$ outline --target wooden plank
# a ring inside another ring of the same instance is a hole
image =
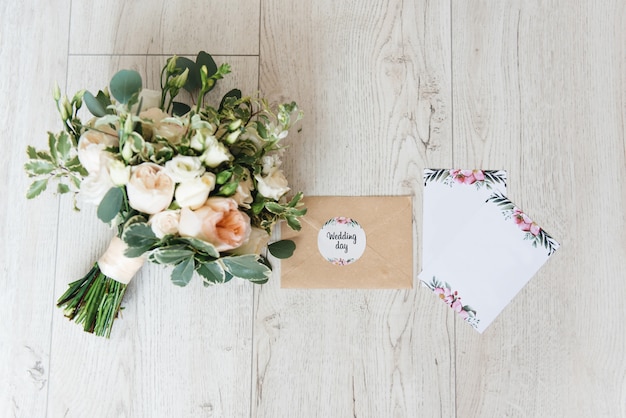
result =
[[[130,2],[119,0],[110,1],[78,2],[72,4],[70,54],[168,54],[195,54],[201,49],[213,55],[258,55],[259,9],[259,0],[230,0],[227,7],[219,0],[166,1],[141,0]]]
[[[579,0],[542,2],[453,2],[454,145],[455,165],[505,168],[509,170],[509,196],[563,245],[482,337],[466,326],[457,328],[457,416],[594,416],[601,417],[626,416],[626,391],[624,343],[626,308],[620,303],[612,303],[612,295],[625,295],[624,272],[626,268],[626,228],[623,215],[626,209],[624,134],[623,76],[625,43],[623,3]]]
[[[422,169],[427,166],[448,166],[451,162],[450,42],[449,5],[423,2],[374,2],[363,8],[355,2],[324,1],[307,3],[268,1],[262,3],[261,62],[261,90],[272,98],[296,100],[306,113],[301,133],[292,133],[287,139],[290,147],[285,157],[285,170],[294,188],[310,195],[415,195],[415,234],[420,238],[421,224]],[[406,291],[372,291],[354,290],[332,291],[280,290],[278,272],[270,283],[256,290],[252,417],[288,417],[296,410],[302,416],[412,417],[419,413],[445,417],[454,415],[454,322],[447,308],[422,287]],[[420,243],[417,238],[415,251],[416,269]]]
[[[252,332],[252,286],[242,282],[232,282],[227,285],[204,289],[197,277],[187,288],[174,287],[169,278],[170,270],[154,265],[146,265],[131,283],[125,298],[122,318],[117,319],[110,341],[84,333],[80,327],[67,321],[59,310],[54,311],[52,354],[54,377],[50,385],[49,415],[74,417],[95,416],[244,416],[249,413]],[[68,282],[83,275],[105,249],[112,232],[98,220],[93,207],[85,207],[79,215],[71,213],[71,201],[65,200],[61,208],[59,251],[56,288],[58,297],[66,288]],[[119,69],[128,68],[137,70],[145,81],[148,88],[157,88],[160,70],[165,61],[163,57],[130,56],[118,57],[98,56],[80,57],[72,56],[69,62],[70,92],[84,87],[94,91],[107,85],[110,78]],[[225,79],[211,95],[218,105],[223,93],[237,85],[247,92],[256,92],[258,79],[258,59],[254,57],[229,57],[227,61],[233,66],[233,77]],[[225,57],[215,57],[218,64],[225,61]]]
[[[0,57],[3,67],[0,79],[0,94],[3,99],[3,110],[0,117],[0,142],[2,149],[0,156],[0,235],[0,357],[0,416],[34,417],[45,416],[50,374],[50,326],[52,309],[57,231],[58,201],[51,192],[33,201],[25,200],[26,191],[31,182],[24,173],[23,166],[27,158],[25,151],[28,143],[41,148],[47,146],[47,130],[61,125],[52,100],[52,89],[56,80],[63,86],[66,74],[67,32],[69,13],[69,1],[55,0],[45,3],[30,1],[15,3],[1,3],[0,8]]]

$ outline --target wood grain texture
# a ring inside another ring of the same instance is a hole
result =
[[[0,95],[2,99],[2,110],[0,114],[0,194],[0,278],[0,415],[8,417],[32,417],[45,416],[50,374],[50,341],[58,213],[58,201],[52,196],[41,197],[36,203],[26,200],[25,195],[30,182],[22,170],[26,159],[26,145],[30,143],[43,147],[47,142],[46,130],[60,125],[51,95],[55,80],[64,83],[66,66],[69,1],[55,0],[45,3],[26,1],[18,4],[2,3],[0,7],[0,59],[3,64],[0,80]],[[57,22],[54,26],[48,24],[49,20]]]
[[[259,41],[259,0],[233,0],[226,3],[218,0],[165,1],[139,0],[130,2],[121,0],[99,0],[90,2],[73,2],[70,35],[70,54],[145,54],[170,55],[175,53],[195,55],[198,51],[203,50],[215,55],[258,55]]]
[[[512,2],[471,1],[453,3],[453,69],[455,165],[505,168],[509,170],[509,197],[561,242],[562,247],[481,337],[467,327],[457,329],[457,372],[457,416],[487,417],[578,416],[611,417],[626,416],[626,358],[623,347],[625,307],[611,302],[607,294],[625,295],[626,247],[624,214],[626,189],[622,180],[626,167],[623,118],[624,72],[624,3],[607,1],[601,5],[590,1]]]
[[[197,278],[186,288],[175,287],[169,279],[170,270],[148,263],[130,285],[123,303],[125,307],[122,317],[116,321],[110,341],[83,332],[79,326],[66,320],[58,308],[54,313],[51,366],[55,371],[50,383],[49,416],[83,417],[88,416],[142,416],[229,417],[246,416],[249,412],[252,335],[252,286],[246,283],[232,282],[226,285],[205,289]],[[96,218],[94,207],[87,206],[79,213],[71,213],[71,199],[62,200],[56,287],[56,297],[65,291],[68,282],[82,276],[106,248],[112,232]],[[70,57],[67,77],[71,80],[68,90],[72,92],[82,87],[94,91],[107,85],[111,76],[120,69],[135,69],[141,74],[147,88],[156,88],[164,58],[139,56]],[[226,60],[237,70],[209,95],[218,105],[222,94],[236,86],[247,92],[256,92],[258,79],[258,59],[254,57],[230,57]],[[215,56],[218,64],[225,61],[225,57]]]
[[[626,133],[626,7],[621,0],[406,1],[340,2],[300,2],[283,0],[86,2],[26,2],[0,4],[0,56],[2,63],[0,129],[0,222],[0,416],[17,417],[339,417],[626,417],[626,308],[621,299],[626,292]],[[423,167],[475,167],[508,169],[508,195],[559,241],[562,246],[482,336],[475,332],[427,290],[286,290],[279,287],[280,267],[268,284],[260,287],[238,282],[205,290],[197,279],[185,289],[170,284],[169,270],[148,264],[131,284],[110,341],[94,337],[67,321],[53,304],[70,280],[80,277],[105,248],[112,231],[97,220],[93,207],[73,213],[70,200],[47,194],[27,203],[24,195],[29,182],[22,170],[26,143],[45,147],[47,130],[61,129],[50,93],[55,80],[67,91],[102,88],[119,68],[134,68],[155,89],[163,58],[173,54],[195,54],[201,48],[232,64],[233,72],[215,96],[237,85],[279,99],[295,99],[306,113],[301,132],[291,132],[284,166],[293,188],[309,195],[414,195],[414,272],[420,271]]]
[[[451,162],[451,136],[448,5],[405,2],[374,2],[364,8],[354,2],[294,3],[263,1],[261,49],[261,90],[275,99],[294,98],[306,113],[301,133],[288,136],[290,148],[285,157],[285,168],[294,188],[310,195],[379,195],[414,194],[416,219],[421,212],[422,169],[426,166],[448,166]],[[253,377],[253,417],[289,417],[296,413],[309,417],[413,417],[416,413],[446,417],[454,415],[454,325],[451,314],[429,293],[420,288],[404,291],[326,291],[280,290],[277,273],[272,282],[255,291],[255,351]],[[421,224],[416,220],[415,234],[420,237]]]

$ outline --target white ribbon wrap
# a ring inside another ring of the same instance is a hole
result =
[[[130,281],[143,265],[145,261],[144,257],[129,258],[124,255],[127,246],[123,240],[116,236],[111,241],[109,246],[104,254],[98,259],[98,264],[102,273],[118,282],[127,285]]]

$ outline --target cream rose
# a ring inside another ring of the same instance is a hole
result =
[[[153,163],[143,163],[132,168],[130,180],[126,186],[129,203],[131,207],[141,212],[149,214],[155,214],[162,211],[167,208],[170,204],[174,195],[175,183],[165,172],[163,167]]]
[[[91,174],[82,180],[80,190],[80,196],[84,202],[98,206],[106,194],[111,188],[115,187],[104,167],[100,172]]]
[[[175,145],[179,143],[187,128],[178,119],[170,117],[170,116],[159,108],[156,107],[147,109],[139,114],[140,118],[144,120],[142,124],[142,129],[145,137],[149,138],[154,135],[157,135],[166,139],[170,143]]]
[[[114,132],[111,128],[104,126],[98,130],[88,129],[83,133],[79,139],[77,150],[78,152],[78,157],[81,164],[89,173],[98,173],[100,166],[100,158],[102,154],[106,152],[105,148],[118,146],[119,140],[116,136],[112,135]]]
[[[274,168],[267,176],[263,177],[259,175],[255,175],[255,179],[257,180],[257,189],[262,196],[273,199],[277,201],[290,189],[288,186],[288,182],[281,169]]]
[[[253,198],[251,192],[253,185],[251,177],[249,172],[246,168],[244,176],[244,180],[241,180],[238,185],[235,194],[231,198],[235,200],[239,206],[249,209],[251,206],[249,205],[253,202]]]
[[[242,212],[237,209],[237,204],[232,198],[212,197],[207,200],[205,205],[196,210],[192,210],[188,208],[181,209],[181,214],[179,224],[179,234],[182,236],[193,237],[213,244],[216,248],[220,252],[234,249],[242,245],[249,238],[251,231],[250,220],[247,214]]]
[[[271,236],[264,230],[256,227],[252,227],[250,235],[248,239],[244,244],[234,250],[233,253],[238,255],[253,254],[260,255],[263,250],[267,245]]]
[[[209,167],[214,168],[218,166],[222,163],[231,160],[233,157],[225,145],[220,142],[213,136],[209,136],[205,138],[204,147],[205,145],[205,150],[199,158]]]
[[[142,89],[139,95],[139,100],[141,101],[143,109],[159,108],[161,101],[161,91],[148,89]],[[134,113],[136,112],[131,112]]]
[[[181,183],[187,181],[192,180],[203,174],[206,170],[201,161],[198,157],[178,155],[165,163],[166,173],[177,183]]]
[[[205,173],[200,177],[185,181],[179,184],[175,192],[175,198],[180,207],[188,207],[192,209],[196,209],[204,205],[211,191],[215,188],[216,180],[215,174],[208,172],[210,173]]]
[[[166,235],[178,233],[178,227],[180,216],[180,210],[166,210],[155,214],[150,217],[149,222],[151,228],[154,233],[158,238],[162,238]]]

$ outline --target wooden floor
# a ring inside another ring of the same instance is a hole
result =
[[[0,3],[0,144],[0,229],[0,417],[374,417],[626,417],[626,3],[622,0],[458,0],[312,1],[278,0],[149,0],[121,1],[26,0]],[[193,54],[202,49],[233,66],[234,74],[222,87],[296,100],[307,113],[300,133],[292,135],[285,168],[295,188],[311,195],[414,195],[415,271],[420,271],[422,218],[422,169],[447,167],[507,169],[509,196],[555,236],[563,245],[483,335],[476,333],[425,288],[396,291],[280,290],[278,274],[264,287],[238,282],[204,290],[198,280],[185,289],[171,285],[167,269],[147,265],[129,287],[123,315],[109,340],[93,337],[66,320],[53,303],[70,281],[83,275],[105,247],[112,232],[97,219],[92,208],[73,213],[71,200],[49,194],[28,203],[24,197],[28,182],[22,170],[26,144],[46,146],[46,131],[60,129],[50,92],[56,80],[70,95],[82,87],[97,91],[120,68],[138,69],[149,87],[157,87],[160,68],[169,54]]]

